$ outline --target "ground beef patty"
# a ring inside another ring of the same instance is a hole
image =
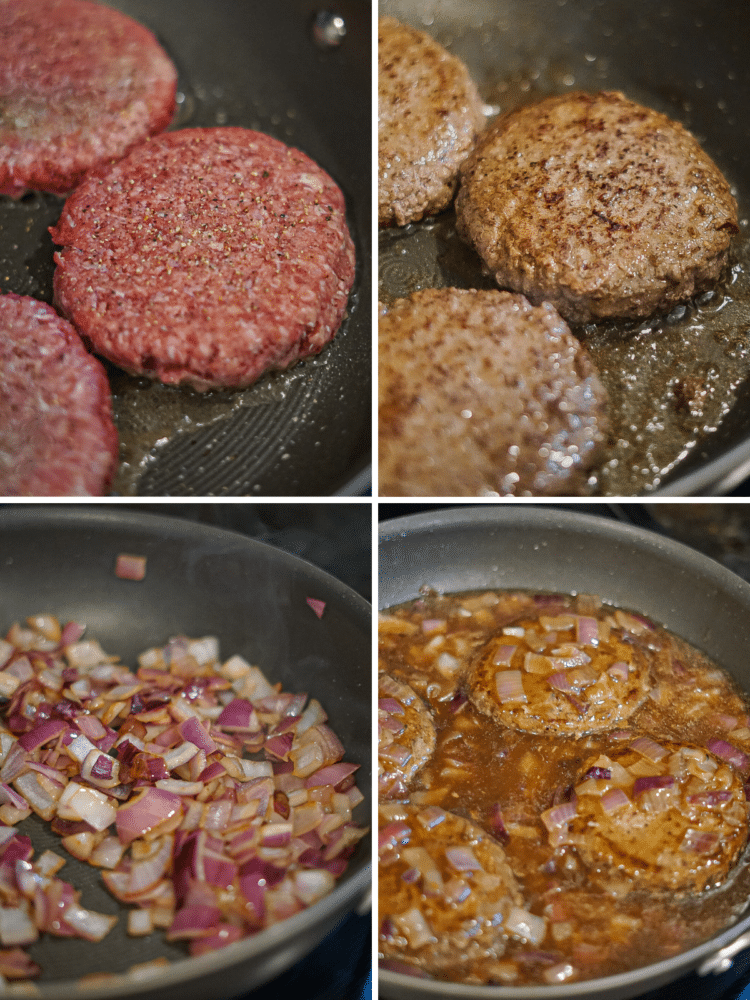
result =
[[[380,226],[403,225],[442,211],[450,203],[455,192],[458,169],[484,125],[481,100],[464,64],[428,35],[389,18],[379,20],[378,53],[378,144],[379,220]]]
[[[604,437],[605,393],[589,357],[550,304],[534,307],[523,297],[504,292],[432,288],[395,302],[380,320],[379,414],[380,430],[380,494],[388,496],[417,496],[570,495],[585,491],[587,471],[597,459]]]
[[[595,94],[573,93],[515,109],[502,116],[482,137],[462,169],[461,185],[456,204],[459,234],[474,247],[500,286],[525,293],[533,302],[551,301],[570,322],[596,321],[610,317],[636,317],[667,309],[714,284],[726,262],[731,236],[738,231],[736,204],[724,177],[684,127],[661,114],[633,103],[616,91]]]
[[[248,386],[268,369],[284,369],[297,360],[319,352],[334,336],[343,316],[354,275],[354,250],[344,217],[344,197],[331,178],[306,155],[269,136],[245,129],[229,127],[168,132],[138,147],[110,168],[93,173],[70,197],[51,236],[64,249],[55,255],[54,291],[57,304],[96,351],[124,369],[172,384],[187,383],[199,390]]]
[[[633,738],[629,745],[589,759],[584,765],[571,802],[548,810],[543,817],[553,843],[573,845],[595,878],[605,884],[617,883],[628,888],[649,888],[696,892],[723,881],[747,841],[748,806],[741,777],[728,766],[703,749],[641,735]]]
[[[649,663],[642,650],[631,642],[631,636],[621,628],[597,626],[596,620],[565,613],[553,615],[543,614],[521,617],[492,637],[475,655],[468,680],[469,696],[478,709],[506,726],[527,732],[581,735],[613,728],[628,719],[645,699],[651,687]],[[594,627],[589,636],[584,629],[593,621]]]
[[[0,369],[3,385],[0,401],[0,494],[4,496],[97,496],[106,494],[118,462],[118,438],[113,422],[109,385],[102,365],[86,351],[74,329],[49,306],[31,298],[8,294],[0,296]]]
[[[171,61],[148,30],[117,11],[87,0],[2,0],[0,10],[0,193],[19,197],[27,188],[63,194],[73,188],[89,168],[122,155],[128,148],[167,127],[174,115],[177,74]]]
[[[522,902],[520,892],[501,845],[483,830],[462,817],[434,806],[420,809],[407,805],[381,811],[379,843],[380,870],[379,879],[380,940],[385,959],[418,958],[421,967],[435,974],[451,968],[451,977],[461,965],[468,967],[475,957],[502,958],[508,937],[503,925],[517,914]],[[531,943],[537,943],[544,934],[544,918],[532,918],[528,936]],[[513,926],[518,927],[520,922],[514,919]]]
[[[379,678],[378,728],[379,732],[378,755],[379,787],[380,795],[385,798],[397,798],[406,796],[409,784],[417,773],[431,757],[435,749],[436,737],[435,728],[428,709],[416,693],[409,685],[383,673]]]

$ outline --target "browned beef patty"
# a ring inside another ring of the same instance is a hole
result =
[[[97,352],[123,369],[171,384],[188,384],[199,390],[246,387],[268,370],[280,370],[319,352],[335,336],[345,311],[355,272],[354,247],[346,224],[344,196],[331,177],[305,154],[268,135],[239,127],[185,129],[166,133],[138,146],[111,167],[91,172],[68,200],[51,236],[62,248],[55,256],[55,302]]]
[[[0,400],[0,495],[7,497],[30,496],[98,496],[107,494],[118,461],[118,437],[113,423],[110,389],[102,364],[86,351],[76,331],[49,306],[30,297],[8,294],[0,296],[0,370],[3,379]]]
[[[482,137],[462,169],[457,207],[459,235],[474,247],[500,286],[525,293],[533,302],[551,301],[569,322],[595,321],[611,317],[637,317],[664,310],[714,285],[726,263],[730,239],[738,231],[737,207],[726,179],[688,131],[664,115],[634,103],[618,92],[586,93],[576,92],[512,110],[498,119]]]
[[[379,734],[378,762],[380,795],[385,798],[397,798],[406,796],[409,784],[417,773],[431,757],[435,748],[436,737],[435,728],[428,709],[416,693],[409,685],[385,673],[379,676],[379,708],[378,712]]]
[[[641,649],[630,642],[630,636],[621,628],[599,626],[588,640],[579,638],[581,617],[570,614],[555,615],[542,614],[519,619],[493,636],[476,654],[469,677],[469,695],[479,710],[506,726],[531,733],[569,733],[577,736],[613,728],[627,720],[645,699],[651,686],[649,664]]]
[[[625,888],[640,887],[698,892],[724,880],[747,842],[748,807],[741,776],[704,749],[663,740],[657,742],[645,736],[635,736],[627,745],[586,761],[570,805],[551,809],[543,816],[554,844],[573,844],[594,878],[606,884],[619,883]]]
[[[74,187],[88,169],[122,155],[129,147],[168,127],[175,109],[176,69],[151,32],[122,13],[90,0],[3,0],[0,9],[0,193],[19,197],[27,188],[64,194]]]
[[[573,495],[585,491],[587,472],[598,458],[604,437],[606,395],[590,359],[551,304],[534,307],[523,297],[505,292],[431,288],[396,301],[380,319],[379,384],[380,495],[419,496]]]
[[[441,211],[450,203],[455,192],[458,168],[484,124],[481,100],[464,64],[428,35],[389,18],[379,20],[378,130],[379,222],[381,226],[404,225]]]
[[[522,901],[517,882],[508,864],[503,847],[488,833],[464,818],[435,806],[421,809],[408,805],[380,808],[380,846],[379,906],[381,925],[381,945],[387,960],[418,955],[422,967],[439,976],[443,970],[466,967],[480,955],[492,960],[502,958],[510,935],[523,936],[533,945],[539,944],[547,926],[543,918],[531,918],[527,931],[518,918]]]

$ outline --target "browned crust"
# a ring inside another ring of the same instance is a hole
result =
[[[618,92],[586,93],[576,92],[512,110],[498,119],[482,137],[461,170],[461,185],[456,205],[459,235],[473,245],[500,286],[525,293],[533,302],[551,301],[570,322],[585,322],[613,317],[637,317],[664,310],[714,285],[725,266],[731,237],[738,231],[736,204],[726,179],[688,131],[664,115],[630,101]]]
[[[455,193],[458,169],[484,124],[481,99],[465,65],[427,34],[388,18],[379,20],[378,132],[379,225],[402,225],[442,211],[451,201]]]
[[[524,297],[496,291],[429,289],[397,301],[380,320],[379,387],[380,465],[380,495],[393,496],[573,495],[586,491],[587,472],[598,459],[604,440],[606,395],[589,357],[552,306],[532,307]]]

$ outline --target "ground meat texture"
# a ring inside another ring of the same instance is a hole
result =
[[[435,729],[429,712],[419,697],[410,686],[387,675],[381,675],[379,679],[379,704],[378,717],[379,739],[378,761],[380,794],[387,798],[397,798],[406,795],[408,786],[414,776],[433,754],[436,738]]]
[[[199,390],[248,386],[267,370],[285,368],[300,359],[317,353],[334,337],[343,316],[354,276],[354,249],[344,216],[344,197],[330,177],[304,154],[265,134],[232,127],[169,132],[142,145],[110,168],[89,176],[68,200],[52,236],[64,248],[56,254],[55,302],[97,352],[126,370],[172,384],[188,384]]]
[[[28,188],[62,194],[73,188],[88,169],[120,156],[133,145],[166,128],[174,115],[177,74],[172,62],[149,31],[121,13],[88,0],[4,0],[0,5],[0,138],[0,193],[18,197]]]
[[[522,296],[492,291],[430,289],[396,301],[380,321],[379,354],[380,494],[388,496],[496,496],[575,495],[586,491],[587,473],[599,456],[604,439],[606,395],[588,355],[550,304],[534,307]]]
[[[564,614],[552,616],[543,614],[530,618],[524,617],[494,635],[479,651],[474,660],[468,681],[469,697],[480,710],[504,725],[531,733],[568,733],[577,736],[613,728],[628,719],[644,700],[651,687],[649,664],[642,650],[633,644],[629,633],[592,617]]]
[[[574,800],[568,805],[554,807],[544,815],[553,843],[573,845],[595,880],[626,887],[698,892],[723,881],[741,853],[747,839],[748,807],[740,775],[702,748],[658,741],[642,734],[624,747],[588,760],[574,789]],[[559,823],[567,809],[574,813],[571,819]]]
[[[118,460],[118,438],[113,422],[109,385],[102,365],[86,351],[74,329],[49,306],[31,298],[8,294],[0,296],[0,369],[4,383],[0,403],[0,491],[3,496],[98,496],[107,494]]]
[[[503,926],[521,905],[520,892],[501,845],[483,830],[460,816],[436,807],[421,809],[405,806],[381,810],[379,895],[380,941],[385,958],[417,957],[421,967],[438,976],[448,969],[452,979],[461,967],[468,968],[477,957],[500,959],[504,953],[508,935]],[[544,920],[540,918],[529,935],[544,935]]]
[[[440,212],[449,205],[455,193],[458,169],[484,125],[481,99],[465,65],[427,34],[402,24],[391,17],[379,20],[378,51],[378,144],[379,222],[380,226],[403,225]]]
[[[738,232],[736,203],[722,174],[688,131],[664,115],[638,105],[617,92],[591,94],[576,92],[512,110],[499,118],[483,136],[462,169],[460,189],[456,204],[459,235],[474,247],[500,286],[525,293],[533,302],[550,301],[571,322],[590,322],[612,317],[638,317],[665,310],[714,285],[725,265],[732,235]]]

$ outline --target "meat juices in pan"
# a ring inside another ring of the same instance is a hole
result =
[[[419,769],[427,762],[435,748],[435,730],[430,714],[417,694],[405,683],[384,674],[379,677],[379,743],[378,760],[380,796],[387,798],[404,796],[411,781]]]
[[[386,496],[479,496],[580,494],[587,492],[587,473],[602,451],[606,425],[606,396],[591,359],[556,311],[548,303],[535,308],[522,296],[492,290],[428,289],[394,302],[379,322],[379,493]]]
[[[731,237],[739,231],[736,203],[722,174],[688,131],[666,116],[632,102],[618,92],[576,93],[546,99],[506,113],[482,136],[463,168],[456,205],[458,234],[474,247],[500,286],[526,294],[533,302],[551,301],[568,321],[582,323],[616,317],[638,317],[668,311],[675,305],[714,286],[726,264]]]
[[[478,91],[463,63],[428,35],[391,18],[379,20],[378,47],[378,144],[379,224],[402,226],[441,211],[449,205],[455,192],[458,170],[485,121]]]
[[[382,802],[380,948],[384,966],[466,983],[541,984],[583,980],[619,973],[670,957],[709,938],[742,913],[750,888],[746,849],[748,810],[744,787],[750,776],[749,704],[732,679],[691,646],[641,616],[605,605],[594,595],[569,596],[506,591],[444,595],[425,590],[419,599],[380,614],[380,665],[421,696],[438,734],[434,753],[416,774],[406,795]],[[502,847],[522,896],[510,912],[487,894],[487,869],[480,857],[461,857],[459,839],[414,853],[400,871],[387,864],[415,835],[423,847],[429,822],[417,822],[418,813],[436,823],[443,813],[455,813]],[[484,664],[483,687],[494,670],[491,704],[496,706],[499,692],[518,694],[518,684],[503,678],[517,668],[527,701],[543,719],[545,683],[548,708],[543,731],[529,731],[524,714],[484,714],[473,705],[476,663]],[[472,919],[441,933],[457,902],[485,914],[495,905],[493,944],[477,947]],[[605,676],[610,684],[634,683],[639,693],[622,716],[614,692],[601,685]],[[578,723],[554,707],[563,703],[578,715]],[[585,667],[593,674],[574,697],[565,698],[586,678]],[[454,871],[450,858],[459,858],[463,869]],[[518,648],[507,664],[509,645]]]

